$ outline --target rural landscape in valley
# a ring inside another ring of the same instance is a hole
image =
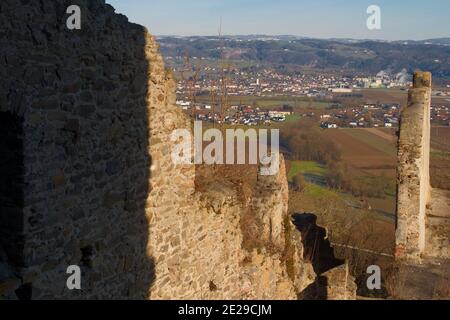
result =
[[[411,85],[415,61],[410,55],[416,53],[427,70],[437,67],[436,60],[441,62],[435,74],[431,105],[431,186],[450,191],[450,73],[446,70],[449,48],[447,39],[412,42],[401,41],[395,42],[309,39],[292,36],[221,36],[216,37],[178,37],[164,36],[160,38],[161,49],[166,61],[178,79],[177,104],[192,119],[203,121],[207,126],[222,129],[237,128],[246,129],[254,127],[260,129],[277,128],[281,130],[281,150],[286,159],[287,177],[289,184],[289,214],[307,212],[317,216],[318,223],[326,228],[336,254],[340,259],[348,259],[360,288],[364,288],[367,274],[364,268],[367,264],[379,264],[388,269],[392,266],[396,224],[397,196],[397,151],[400,115],[408,102],[408,89]],[[252,180],[241,171],[230,169],[214,175],[218,179],[226,178],[252,189]],[[372,295],[385,298],[389,293],[386,287]]]
[[[339,79],[339,73],[335,74],[330,70],[324,72],[328,81],[325,85],[315,87],[307,82],[291,93],[277,89],[277,85],[256,75],[241,82],[253,83],[252,89],[271,86],[275,89],[264,92],[233,92],[237,86],[232,84],[226,92],[216,83],[234,83],[233,75],[241,73],[241,68],[232,66],[243,64],[241,60],[236,61],[231,58],[211,60],[206,68],[208,72],[202,73],[204,63],[183,57],[183,64],[173,66],[180,80],[178,93],[179,105],[191,118],[204,121],[207,125],[225,130],[229,128],[279,128],[281,132],[281,147],[286,159],[287,177],[290,185],[289,213],[308,212],[317,216],[320,225],[326,226],[337,255],[343,259],[349,259],[354,272],[363,287],[367,278],[364,266],[371,263],[390,265],[392,261],[390,254],[395,246],[396,204],[397,194],[397,151],[400,111],[408,104],[407,81],[391,88],[383,86],[371,88],[346,85],[346,90],[333,92],[333,88],[341,88],[340,82],[333,83],[332,79]],[[450,87],[446,77],[435,88],[432,106],[436,111],[432,117],[431,138],[431,186],[450,190]],[[252,185],[248,176],[230,168],[215,177],[221,180],[224,175],[236,183]],[[388,294],[385,288],[374,295],[382,298]],[[276,46],[278,42],[267,39],[265,47]],[[286,86],[293,86],[288,77],[284,82]],[[379,80],[383,82],[383,74],[372,77]],[[269,119],[273,115],[281,115],[281,119]],[[167,40],[163,38],[163,52]],[[170,57],[167,64],[172,65],[173,61]],[[347,75],[342,82],[349,81]],[[309,72],[321,74],[318,70]]]

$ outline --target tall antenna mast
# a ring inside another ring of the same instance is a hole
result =
[[[227,108],[228,98],[227,76],[226,72],[230,72],[229,71],[229,66],[226,71],[225,59],[225,55],[224,48],[225,46],[223,38],[222,29],[222,16],[220,19],[219,31],[220,55],[220,79],[221,83],[220,110],[220,115],[222,122],[224,118],[224,114]]]

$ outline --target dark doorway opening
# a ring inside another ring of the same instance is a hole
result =
[[[0,260],[7,260],[2,262],[10,265],[15,269],[24,266],[23,248],[24,246],[24,237],[23,230],[24,226],[23,215],[24,195],[23,191],[24,183],[23,138],[23,119],[9,112],[0,112]]]

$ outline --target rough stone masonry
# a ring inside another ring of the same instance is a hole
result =
[[[397,214],[396,255],[400,257],[417,258],[422,254],[425,248],[425,212],[430,199],[429,159],[430,149],[430,116],[431,94],[431,73],[416,73],[414,77],[414,88],[409,91],[408,104],[402,113],[399,143],[398,197]]]
[[[443,259],[449,258],[449,241],[450,227],[449,223],[450,205],[450,195],[448,191],[432,189],[430,185],[430,116],[432,81],[431,72],[416,72],[414,76],[414,87],[409,91],[408,104],[402,111],[398,149],[398,188],[397,211],[396,256],[399,260],[405,260],[411,262],[418,262],[426,258]]]
[[[315,276],[310,263],[304,261],[301,241],[287,215],[287,183],[283,160],[279,175],[262,180],[252,200],[242,201],[234,188],[224,183],[213,184],[203,193],[194,188],[195,167],[172,164],[171,151],[174,144],[169,138],[174,128],[190,128],[190,121],[175,105],[175,81],[165,67],[154,38],[141,26],[127,22],[127,17],[113,13],[114,9],[100,0],[81,0],[29,1],[1,0],[0,8],[0,137],[0,298],[19,299],[296,299],[298,293],[314,281]],[[241,212],[253,207],[256,219],[267,224],[263,236],[265,244],[253,250],[242,249]],[[68,290],[66,269],[70,264],[82,267],[82,290]],[[82,9],[82,30],[68,30],[66,8],[75,4]],[[354,292],[334,295],[333,285],[346,286],[339,276],[335,283],[331,272],[328,282],[331,298],[354,298]]]

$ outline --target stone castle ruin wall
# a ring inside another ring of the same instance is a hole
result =
[[[190,128],[190,121],[175,105],[175,79],[166,69],[155,40],[144,27],[129,22],[125,16],[115,14],[114,9],[101,0],[53,1],[28,1],[2,0],[0,4],[0,129],[1,173],[0,196],[0,298],[17,299],[296,299],[298,293],[314,281],[315,275],[310,264],[303,260],[303,250],[300,239],[287,214],[288,190],[283,160],[278,176],[268,178],[259,184],[260,191],[248,202],[243,202],[233,187],[223,183],[212,185],[204,193],[194,189],[195,166],[174,165],[170,155],[175,143],[169,136],[175,128]],[[269,245],[253,250],[244,249],[240,224],[242,212],[253,205],[256,216],[268,226],[263,235]],[[82,8],[82,30],[66,29],[67,7],[74,4]],[[68,290],[66,269],[71,265],[79,265],[82,270],[82,290]]]
[[[397,210],[396,255],[397,259],[413,262],[418,262],[425,258],[445,259],[450,257],[449,252],[449,241],[450,227],[448,221],[450,213],[450,195],[447,191],[430,188],[430,117],[432,82],[431,72],[416,72],[414,79],[414,87],[409,91],[408,104],[402,111],[398,149],[398,187]]]
[[[431,73],[419,73],[414,77],[414,88],[409,91],[408,104],[402,113],[399,143],[398,198],[397,215],[397,228],[396,243],[398,256],[420,256],[425,248],[425,220],[426,208],[430,198],[429,160],[430,148],[430,121],[431,89]]]

